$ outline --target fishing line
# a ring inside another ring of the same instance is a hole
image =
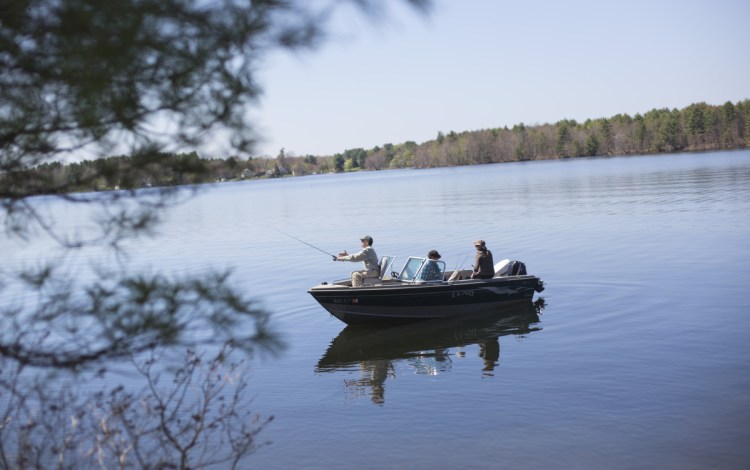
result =
[[[330,256],[335,260],[337,259],[337,256],[330,253],[307,242],[287,233],[280,230],[276,228],[272,227],[268,227],[282,234],[308,246],[326,254]]]
[[[461,266],[457,265],[457,268],[454,270],[456,271],[460,270],[462,268],[469,256],[470,255],[466,255],[466,256],[460,265]]]

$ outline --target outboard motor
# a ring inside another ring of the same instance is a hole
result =
[[[509,264],[511,265],[510,269],[510,273],[509,275],[517,276],[518,275],[527,275],[527,272],[526,267],[524,263],[520,261],[513,261],[513,262]]]
[[[520,261],[509,261],[508,263],[501,267],[501,269],[497,272],[496,277],[501,276],[510,276],[527,275],[526,267],[524,263]]]

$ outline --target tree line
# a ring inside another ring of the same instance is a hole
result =
[[[409,141],[395,145],[390,143],[367,150],[362,148],[348,149],[332,156],[295,156],[282,149],[276,157],[255,157],[201,158],[196,152],[177,154],[154,151],[128,156],[116,156],[67,164],[57,162],[40,164],[22,174],[16,173],[13,181],[5,184],[6,188],[18,187],[19,192],[27,192],[31,188],[38,194],[56,194],[70,192],[208,183],[233,180],[396,168],[421,168],[584,157],[664,153],[668,152],[731,149],[746,147],[750,141],[750,99],[735,103],[729,101],[721,105],[694,103],[682,109],[654,109],[641,115],[618,114],[609,118],[589,119],[583,122],[565,119],[552,124],[528,125],[460,132],[438,132],[436,139],[419,144]]]
[[[610,118],[588,119],[581,123],[574,120],[565,119],[553,124],[532,125],[518,124],[510,128],[506,127],[462,132],[439,132],[434,140],[418,144],[412,141],[397,145],[388,144],[368,150],[352,149],[330,157],[335,171],[349,171],[358,169],[375,170],[390,168],[421,168],[583,157],[665,153],[670,152],[745,148],[750,142],[750,99],[735,103],[729,102],[719,106],[702,103],[692,104],[682,109],[654,109],[644,114],[618,114]]]

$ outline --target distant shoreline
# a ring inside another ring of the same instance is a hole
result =
[[[702,103],[692,104],[682,109],[654,109],[642,115],[619,114],[611,117],[585,121],[561,120],[556,123],[527,126],[521,123],[511,127],[447,133],[438,132],[435,139],[420,144],[410,141],[395,145],[387,144],[367,150],[362,148],[350,149],[332,156],[290,155],[282,148],[276,157],[253,157],[203,158],[195,152],[178,154],[158,152],[104,158],[65,165],[59,162],[45,163],[32,168],[6,173],[2,184],[9,189],[2,197],[24,197],[29,195],[136,189],[146,187],[165,187],[348,172],[412,168],[416,169],[467,166],[496,163],[665,154],[738,150],[750,148],[750,99],[735,103],[727,102],[719,106]]]

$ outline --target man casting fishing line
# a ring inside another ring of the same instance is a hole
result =
[[[364,265],[364,270],[360,271],[354,271],[351,273],[352,287],[362,287],[364,278],[378,278],[380,274],[379,261],[377,254],[372,247],[373,241],[372,237],[368,235],[361,237],[360,240],[363,248],[360,252],[350,255],[345,250],[336,255],[331,254],[324,250],[278,229],[272,228],[278,232],[332,257],[333,261],[350,261],[354,262],[363,261]]]
[[[368,234],[360,238],[362,249],[360,252],[351,255],[344,251],[340,252],[333,260],[342,261],[350,261],[354,262],[363,261],[364,265],[364,270],[360,271],[354,271],[351,273],[352,283],[352,287],[361,287],[365,278],[376,278],[380,276],[379,267],[379,260],[377,255],[372,247],[373,239]]]

